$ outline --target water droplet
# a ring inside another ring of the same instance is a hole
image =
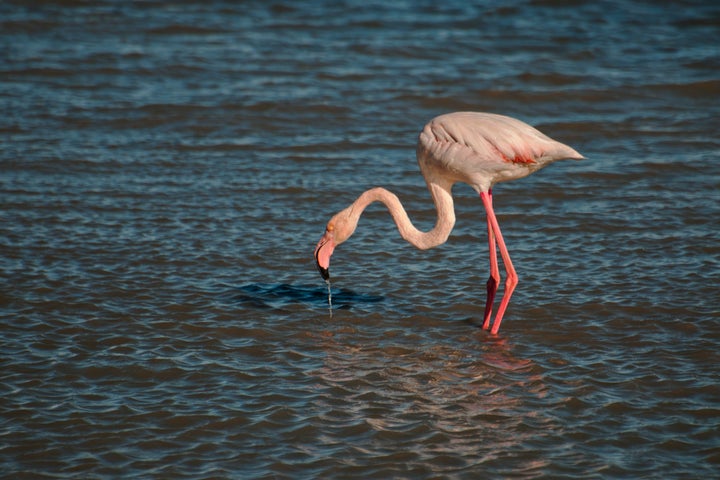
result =
[[[329,312],[331,319],[332,317],[332,301],[331,284],[329,279],[328,279],[324,281],[326,281],[328,292],[328,298]]]

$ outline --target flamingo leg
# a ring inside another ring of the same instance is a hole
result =
[[[490,326],[492,310],[496,294],[500,280],[499,270],[497,258],[496,243],[495,236],[493,232],[492,224],[488,216],[487,224],[490,265],[490,276],[487,282],[487,294],[484,315],[484,320],[482,326],[483,330],[488,330]],[[490,203],[492,203],[492,190],[489,190],[488,195]]]
[[[490,333],[494,335],[498,333],[503,316],[508,305],[513,292],[518,282],[518,278],[512,263],[496,218],[492,204],[492,197],[490,192],[481,192],[480,195],[486,210],[489,227],[492,231],[496,240],[507,273],[507,277],[505,283],[505,288],[502,299],[494,320]]]

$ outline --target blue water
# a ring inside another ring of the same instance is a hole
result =
[[[0,6],[0,456],[0,478],[579,478],[714,478],[720,464],[720,197],[718,119],[720,115],[720,8],[710,2],[502,2],[347,2],[7,2]],[[455,186],[457,225],[445,246],[418,252],[401,239],[383,206],[366,210],[354,236],[333,254],[333,311],[329,312],[326,286],[314,266],[313,251],[328,219],[372,185],[394,190],[420,229],[432,228],[435,212],[414,158],[416,135],[431,117],[457,110],[488,111],[518,117],[588,157],[582,162],[558,162],[524,179],[494,187],[495,209],[520,280],[497,338],[480,329],[488,270],[485,216],[481,202],[467,185]]]

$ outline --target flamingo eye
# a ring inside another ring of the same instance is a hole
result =
[[[330,223],[330,224],[327,225],[326,229],[328,232],[332,232],[334,229],[334,225]]]

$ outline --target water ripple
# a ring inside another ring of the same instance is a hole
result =
[[[79,2],[59,0],[25,7],[21,2],[0,3],[0,98],[3,147],[0,151],[0,478],[514,478],[715,478],[718,464],[720,332],[717,176],[718,8],[711,2],[689,1],[680,5],[639,2],[582,3],[513,0],[493,6],[450,0],[441,3],[393,2],[231,3]],[[435,211],[413,155],[418,129],[433,116],[452,110],[485,110],[517,116],[584,153],[586,162],[561,162],[518,182],[495,186],[495,206],[520,279],[498,338],[478,328],[488,272],[485,214],[474,190],[455,187],[457,223],[447,245],[421,253],[401,240],[385,209],[375,204],[365,212],[354,236],[335,250],[331,313],[326,289],[313,264],[312,250],[328,218],[371,185],[394,189],[420,228],[432,228]]]

